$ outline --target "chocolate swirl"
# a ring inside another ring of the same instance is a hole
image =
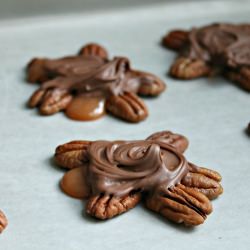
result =
[[[145,191],[153,194],[156,192],[162,192],[175,185],[181,181],[188,171],[188,163],[182,154],[177,152],[175,148],[162,142],[150,140],[148,141],[132,141],[128,142],[122,141],[116,141],[112,142],[104,141],[100,141],[92,142],[88,150],[89,157],[88,178],[93,194],[111,194],[115,196],[122,196],[136,190]]]
[[[190,58],[199,58],[208,62],[215,64],[219,64],[223,63],[230,67],[245,66],[250,66],[250,25],[242,24],[243,25],[223,24],[214,24],[198,29],[192,29],[189,35],[189,39],[190,45],[188,51],[184,52],[185,55],[187,53]]]

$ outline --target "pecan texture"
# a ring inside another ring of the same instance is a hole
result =
[[[102,195],[93,196],[89,199],[87,203],[86,210],[87,214],[102,220],[111,218],[127,211],[133,208],[140,202],[141,198],[141,194],[139,193],[132,193],[121,197],[115,197],[111,195]]]
[[[148,115],[148,110],[144,102],[136,95],[132,93],[127,92],[118,96],[112,96],[107,100],[106,105],[107,110],[114,115],[123,119],[130,122],[137,122],[145,119]]]
[[[170,70],[170,75],[177,78],[182,79],[191,79],[199,77],[208,75],[211,71],[211,69],[204,61],[197,59],[182,58],[184,57],[180,58],[178,58],[171,67]]]
[[[87,149],[90,143],[89,141],[71,141],[73,142],[66,143],[57,147],[55,153],[55,160],[58,165],[65,168],[70,169],[81,167],[84,163],[88,162],[88,158]]]
[[[168,219],[173,221],[177,223],[183,223],[189,226],[195,226],[201,224],[205,221],[207,215],[212,212],[212,207],[210,202],[208,198],[203,194],[193,189],[180,184],[176,185],[178,186],[173,187],[161,194],[156,195],[147,199],[146,202],[147,207],[152,210],[159,213]]]

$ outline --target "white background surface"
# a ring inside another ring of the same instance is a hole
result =
[[[0,250],[30,250],[127,249],[227,249],[250,249],[250,239],[248,235],[250,225],[249,212],[250,202],[249,198],[250,162],[249,156],[250,138],[245,134],[244,129],[250,119],[250,102],[249,95],[221,78],[196,80],[185,82],[174,80],[166,76],[167,70],[176,54],[162,48],[159,44],[161,37],[168,31],[174,28],[187,28],[217,21],[249,22],[250,1],[216,2],[161,5],[117,12],[51,17],[36,18],[17,21],[0,21],[0,56],[1,60],[0,79],[0,140],[1,144],[0,159],[0,208],[8,215],[9,225],[7,229],[0,237]],[[141,139],[156,131],[167,129],[184,134],[190,139],[190,147],[186,154],[188,160],[198,165],[206,166],[219,171],[223,177],[224,194],[213,202],[214,211],[204,224],[194,229],[187,229],[169,222],[140,206],[125,214],[106,222],[99,222],[85,216],[83,212],[84,203],[66,196],[59,190],[58,183],[64,172],[53,165],[51,160],[55,147],[60,144],[75,139]],[[169,88],[158,98],[145,100],[151,113],[147,120],[139,124],[128,124],[108,116],[94,122],[77,122],[67,119],[62,113],[49,117],[39,116],[36,110],[28,110],[24,104],[37,86],[25,82],[24,66],[34,56],[56,57],[77,52],[82,45],[90,41],[96,41],[105,45],[112,55],[125,55],[131,58],[133,67],[155,73],[167,82]]]

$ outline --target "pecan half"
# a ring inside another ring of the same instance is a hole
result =
[[[163,142],[176,148],[179,152],[183,153],[187,148],[189,143],[187,138],[182,135],[173,133],[170,131],[161,131],[163,132],[158,132],[153,134],[146,139],[149,140],[154,140]]]
[[[101,195],[93,196],[89,199],[87,203],[86,210],[87,214],[102,220],[107,219],[109,219],[115,216],[125,212],[134,207],[140,202],[141,198],[141,194],[139,193],[132,193],[122,197],[115,197],[111,195]]]
[[[234,70],[232,69],[225,72],[226,77],[230,79],[232,81],[238,84],[239,86],[247,91],[250,91],[250,67],[242,67],[239,69]]]
[[[98,44],[94,43],[89,43],[91,44],[88,44],[81,48],[80,52],[79,50],[79,55],[90,56],[96,56],[100,57],[104,59],[108,59],[108,53],[106,49]]]
[[[34,107],[39,106],[39,110],[41,114],[46,115],[51,115],[65,109],[69,104],[72,100],[72,95],[68,93],[68,90],[64,89],[57,88],[53,89],[43,89],[41,88],[34,92],[34,93],[31,97],[28,103],[29,107],[33,108]]]
[[[159,78],[154,75],[148,73],[142,72],[136,71],[138,72],[133,71],[139,75],[140,81],[140,86],[138,90],[138,94],[144,96],[156,96],[163,92],[166,88],[166,86],[164,82]]]
[[[132,122],[138,122],[144,120],[148,115],[148,111],[146,106],[142,100],[136,95],[132,93],[127,92],[122,95],[115,96],[111,96],[106,102],[106,107],[109,112],[114,115],[127,121]]]
[[[198,167],[193,164],[189,163],[189,171],[186,176],[182,179],[182,184],[186,186],[194,189],[202,193],[207,196],[210,200],[218,197],[219,195],[223,193],[223,189],[219,182],[221,181],[221,175],[217,172],[216,171],[201,167]]]
[[[170,49],[177,50],[177,51],[181,49],[187,44],[188,40],[188,36],[189,32],[188,31],[180,30],[174,30],[170,32],[163,38],[162,43],[164,46]]]
[[[146,204],[148,208],[163,215],[164,217],[177,223],[183,223],[186,225],[193,226],[201,224],[205,221],[207,215],[212,212],[212,206],[208,198],[203,194],[193,189],[180,184],[170,188],[160,195],[155,195],[146,199]]]
[[[74,141],[61,145],[56,148],[55,155],[55,160],[57,164],[63,167],[68,169],[72,169],[83,165],[83,163],[88,162],[88,157],[87,150],[90,143],[89,141]]]
[[[6,227],[7,227],[8,223],[8,221],[6,217],[2,211],[0,209],[0,232],[1,234]]]
[[[171,67],[170,70],[170,75],[177,78],[182,79],[191,79],[200,77],[204,76],[209,75],[212,70],[211,70],[210,66],[206,64],[207,63],[203,61],[198,59],[193,59],[181,57],[182,58],[178,58]]]

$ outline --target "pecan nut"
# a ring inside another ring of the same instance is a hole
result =
[[[212,72],[210,66],[206,64],[207,63],[199,59],[193,59],[182,57],[180,58],[178,58],[171,67],[170,70],[170,75],[177,78],[182,79],[191,79],[200,77],[208,75]]]
[[[112,96],[107,100],[106,105],[107,110],[112,114],[120,118],[130,122],[138,122],[144,120],[148,115],[148,110],[146,106],[142,100],[136,95],[133,93],[127,92],[122,95],[114,96]]]
[[[58,88],[52,89],[43,89],[41,88],[34,92],[34,93],[31,97],[28,103],[29,107],[33,108],[34,107],[39,106],[39,110],[41,114],[46,115],[51,115],[65,109],[69,104],[72,100],[72,96],[67,90]]]
[[[92,43],[88,44],[81,48],[80,52],[79,50],[79,55],[90,56],[97,56],[104,59],[108,59],[108,53],[106,49],[100,45],[95,43]]]
[[[188,31],[180,30],[174,30],[170,32],[163,38],[162,42],[163,46],[164,46],[170,49],[177,50],[177,51],[181,49],[187,44],[188,40],[188,36],[189,32]]]
[[[2,211],[0,209],[0,232],[1,234],[6,227],[7,227],[8,223],[8,221],[6,217]]]
[[[202,193],[207,196],[210,200],[213,199],[217,198],[219,195],[223,193],[223,189],[219,182],[221,181],[221,175],[217,172],[216,171],[201,167],[198,167],[193,164],[189,163],[189,171],[186,176],[182,179],[182,184],[186,186],[194,189]]]
[[[147,199],[146,202],[147,207],[152,210],[161,214],[168,219],[177,223],[183,223],[189,226],[193,226],[201,224],[205,221],[207,215],[212,212],[212,207],[211,203],[207,197],[203,194],[195,190],[180,184],[167,190],[160,195],[155,195]]]
[[[57,164],[65,168],[70,169],[76,168],[82,166],[84,162],[85,163],[88,162],[88,157],[87,150],[90,143],[89,141],[73,141],[68,143],[61,145],[56,148],[55,155],[55,160]]]
[[[137,74],[137,78],[140,79],[140,85],[138,90],[138,94],[144,96],[156,96],[163,92],[166,88],[166,86],[164,82],[159,78],[156,76],[149,73],[142,72],[138,71],[132,71],[131,74],[135,73],[135,77]]]
[[[102,220],[109,219],[115,216],[125,212],[133,208],[140,202],[141,198],[141,194],[139,193],[132,193],[122,197],[115,197],[111,195],[101,195],[93,196],[89,199],[87,203],[86,210],[87,214]]]

